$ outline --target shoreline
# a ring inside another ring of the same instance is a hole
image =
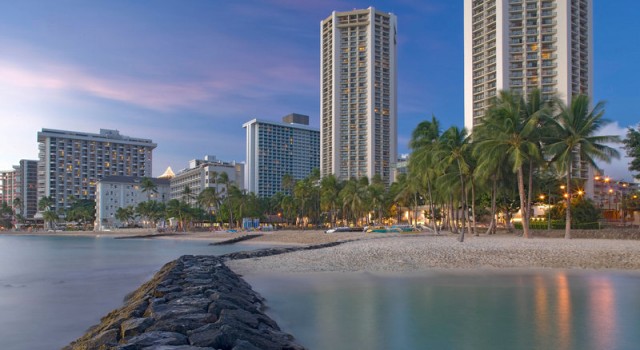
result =
[[[126,301],[124,306],[110,313],[80,338],[69,345],[66,349],[98,348],[101,344],[111,348],[125,344],[152,345],[223,345],[239,349],[242,344],[271,344],[263,348],[279,348],[286,343],[293,348],[301,348],[294,337],[281,331],[278,325],[260,311],[269,307],[248,282],[258,277],[281,276],[319,281],[337,274],[349,279],[370,275],[392,278],[418,278],[427,275],[509,274],[566,271],[570,273],[621,273],[638,276],[640,272],[640,240],[532,238],[526,239],[512,235],[468,236],[464,243],[459,243],[455,234],[375,234],[353,233],[324,234],[318,231],[278,231],[236,244],[271,244],[271,248],[227,254],[222,256],[184,256],[169,263],[151,279],[131,294],[137,296]],[[179,235],[179,239],[196,240],[207,240],[237,237],[243,234],[217,234],[207,232],[203,233]],[[202,268],[227,269],[230,280],[213,278]],[[262,322],[270,325],[267,338],[252,338],[257,335],[252,329]],[[216,302],[235,299],[236,292],[250,297],[233,305],[225,302],[217,306]],[[188,264],[165,277],[168,266],[184,265],[185,260],[198,262]],[[245,286],[239,292],[235,286],[239,283]],[[175,236],[163,236],[158,239],[175,239]],[[187,295],[177,290],[192,291]],[[87,236],[103,236],[95,233]]]

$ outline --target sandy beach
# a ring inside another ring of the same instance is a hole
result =
[[[536,268],[640,270],[640,241],[631,240],[583,239],[536,238],[528,239],[507,235],[468,237],[464,243],[457,242],[455,235],[444,234],[439,236],[431,235],[411,235],[381,236],[365,235],[368,239],[345,243],[338,246],[316,250],[295,252],[269,257],[230,261],[228,265],[238,273],[283,272],[349,272],[353,271],[370,272],[415,272],[433,269],[510,269]]]
[[[255,244],[303,246],[342,241],[346,243],[334,247],[290,253],[260,258],[230,261],[229,266],[239,273],[282,272],[344,272],[355,271],[378,272],[414,272],[429,269],[508,269],[531,268],[640,270],[640,240],[634,240],[540,238],[525,239],[512,234],[484,235],[477,236],[467,235],[464,243],[457,242],[457,235],[444,232],[440,235],[428,234],[367,234],[360,232],[328,234],[318,230],[283,230],[272,232],[261,232],[262,236],[235,244]],[[161,234],[149,229],[132,229],[103,232],[82,231],[74,232],[5,232],[1,234],[26,235],[118,237],[205,241],[212,243],[232,239],[248,233],[206,232],[196,232]]]

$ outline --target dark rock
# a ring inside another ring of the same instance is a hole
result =
[[[201,331],[197,331],[189,335],[189,341],[191,345],[208,347],[212,347],[216,349],[228,349],[232,348],[235,341],[232,337],[224,333],[220,328],[208,327],[210,328]]]
[[[99,334],[90,341],[90,348],[100,349],[101,347],[116,346],[118,342],[118,332],[116,329],[112,329],[103,332]]]
[[[143,332],[152,324],[153,324],[153,320],[149,318],[133,318],[135,319],[130,319],[123,322],[120,326],[120,338],[127,338],[139,335]]]
[[[254,346],[254,345],[247,341],[243,340],[238,340],[234,343],[234,347],[230,350],[261,350],[261,349]]]
[[[181,316],[177,318],[170,318],[158,321],[147,330],[168,331],[175,332],[183,334],[187,334],[188,331],[216,322],[218,318],[214,315],[209,313],[203,313],[199,314],[189,314]]]
[[[120,346],[118,350],[135,350],[147,347],[159,345],[189,345],[188,338],[183,334],[172,332],[150,331],[129,339],[127,343]]]
[[[216,350],[216,349],[208,347],[196,347],[188,345],[177,346],[165,345],[159,345],[157,346],[147,347],[143,349],[146,350]]]
[[[293,341],[293,337],[281,331],[276,323],[262,312],[264,306],[262,297],[251,289],[250,285],[224,265],[222,257],[184,256],[164,266],[152,279],[130,295],[122,308],[113,311],[101,319],[101,323],[91,329],[82,337],[65,348],[75,350],[102,349],[137,350],[145,349],[170,350],[222,349],[227,350],[284,349],[304,349]],[[255,254],[274,254],[264,251]]]

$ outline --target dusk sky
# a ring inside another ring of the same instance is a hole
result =
[[[177,171],[185,167],[189,160],[209,154],[228,161],[245,159],[245,135],[242,124],[254,118],[279,121],[282,116],[293,112],[310,115],[312,127],[319,126],[320,22],[334,11],[372,7],[398,15],[398,99],[399,153],[408,153],[408,139],[416,124],[434,114],[441,120],[443,129],[452,125],[463,126],[463,0],[340,1],[336,0],[192,1],[39,1],[23,0],[0,2],[0,170],[10,169],[22,159],[37,159],[37,130],[48,128],[98,133],[100,128],[116,129],[125,135],[151,139],[159,145],[154,151],[153,176],[160,175],[168,165]],[[603,132],[624,135],[626,128],[640,123],[640,90],[637,84],[640,80],[640,3],[632,0],[594,0],[594,100],[607,100],[606,116],[614,122]],[[630,179],[625,159],[603,168],[616,179]]]

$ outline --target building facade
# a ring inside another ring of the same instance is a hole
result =
[[[245,188],[260,197],[268,197],[280,192],[284,192],[282,185],[282,179],[284,175],[290,175],[296,180],[305,178],[315,169],[320,167],[320,131],[305,124],[287,123],[281,123],[257,119],[253,119],[242,126],[246,129],[246,149]],[[305,118],[296,118],[300,122],[304,122]],[[282,120],[290,120],[287,115]]]
[[[394,14],[378,11],[371,7],[366,9],[343,12],[334,12],[320,24],[321,36],[321,151],[321,175],[334,174],[341,180],[366,176],[370,178],[377,174],[387,183],[391,183],[391,170],[397,158],[397,20]]]
[[[17,185],[16,178],[16,173],[15,169],[10,169],[12,170],[0,171],[0,204],[5,203],[9,206],[13,207],[13,201],[16,196]]]
[[[69,204],[70,196],[80,199],[87,199],[94,200],[97,183],[101,179],[107,176],[119,176],[150,177],[152,169],[152,151],[157,145],[148,139],[135,138],[122,135],[116,130],[101,129],[99,134],[49,129],[42,129],[37,136],[39,144],[38,179],[38,199],[47,196],[52,197],[54,204],[52,210],[66,209]]]
[[[155,191],[149,192],[144,192],[141,186],[142,178],[129,176],[107,176],[99,180],[96,187],[95,197],[96,203],[96,213],[95,230],[100,231],[121,227],[125,224],[116,218],[116,211],[120,208],[131,206],[135,208],[140,203],[150,200],[166,203],[170,196],[170,181],[166,179],[150,178],[156,186]]]
[[[201,160],[197,159],[191,160],[188,168],[180,171],[171,179],[170,199],[186,200],[190,205],[196,205],[197,197],[206,187],[213,187],[222,196],[226,196],[225,192],[225,186],[219,180],[221,174],[224,172],[229,180],[229,185],[234,185],[243,191],[244,187],[244,176],[245,168],[244,164],[233,161],[227,162],[217,160],[215,156],[208,155]],[[189,187],[190,196],[185,196],[185,188]]]
[[[540,89],[544,100],[556,95],[567,103],[576,94],[593,95],[593,68],[592,0],[464,0],[465,62],[465,127],[469,130],[480,123],[497,92],[506,89],[524,94],[534,88]]]
[[[20,198],[21,205],[20,208],[16,208],[17,212],[27,219],[32,219],[36,213],[38,204],[37,189],[37,172],[38,160],[28,160],[24,159],[19,161],[19,165],[14,166],[15,171],[16,189],[15,197]]]

